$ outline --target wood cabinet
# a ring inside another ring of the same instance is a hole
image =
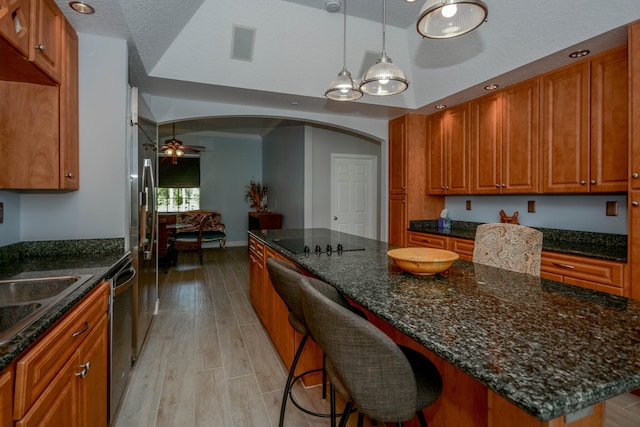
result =
[[[28,4],[22,0],[1,0],[13,4],[21,4],[20,11],[30,10],[28,17],[29,39],[36,38],[41,39],[44,49],[36,49],[30,40],[28,58],[36,63],[39,68],[35,67],[13,47],[4,34],[0,39],[0,55],[5,60],[0,68],[0,92],[3,96],[0,105],[0,125],[3,135],[0,151],[0,189],[74,190],[79,188],[78,173],[78,45],[76,33],[65,19],[52,0],[32,0]]]
[[[30,7],[30,0],[0,0],[0,36],[3,38],[24,57],[28,57],[29,49]]]
[[[542,77],[542,139],[543,193],[625,192],[627,187],[626,157],[627,153],[627,54],[625,48],[618,48],[593,58],[548,74]]]
[[[264,289],[264,278],[265,274],[264,269],[264,244],[250,235],[249,240],[249,255],[250,291],[250,299],[259,317],[262,319],[264,318],[265,309],[264,298],[265,300]]]
[[[624,46],[593,58],[590,63],[591,67],[590,151],[590,192],[626,192],[628,184],[627,162],[628,146],[628,58],[627,47]]]
[[[438,195],[470,194],[470,177],[469,110],[468,103],[450,109],[444,112],[429,116],[427,120],[428,158],[428,194]]]
[[[538,79],[532,79],[494,94],[482,97],[471,102],[471,128],[472,194],[497,194],[534,193],[538,192],[538,130],[539,126],[538,115],[538,106],[539,90]]]
[[[0,427],[13,427],[13,419],[12,415],[13,411],[13,387],[14,383],[13,376],[13,364],[9,367],[4,369],[0,375]]]
[[[408,246],[415,246],[428,247],[438,249],[448,249],[448,242],[449,238],[446,236],[431,234],[411,232],[408,232]]]
[[[60,83],[63,24],[64,19],[61,12],[53,0],[31,0],[29,54],[28,59],[44,72],[54,81]]]
[[[629,109],[630,133],[629,138],[628,161],[630,177],[628,187],[628,257],[630,265],[630,280],[631,285],[630,296],[635,299],[640,299],[640,21],[629,26],[628,35],[629,85]]]
[[[541,277],[570,284],[614,294],[628,296],[628,294],[625,290],[625,274],[626,264],[618,262],[543,251],[541,262]]]
[[[472,240],[459,238],[449,237],[448,250],[452,251],[457,253],[461,259],[468,261],[473,261],[474,241]]]
[[[425,176],[427,172],[427,155],[426,116],[410,114],[393,120],[389,124],[389,243],[402,246],[406,246],[406,231],[409,226],[409,221],[413,219],[421,219],[436,216],[444,206],[442,198],[428,196],[427,192]]]
[[[17,426],[48,425],[106,426],[107,418],[107,350],[108,328],[107,311],[110,286],[109,282],[103,282],[86,297],[49,331],[24,355],[19,358],[16,364],[14,401],[14,416]]]

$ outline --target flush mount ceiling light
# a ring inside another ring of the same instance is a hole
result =
[[[446,108],[446,105],[444,104],[439,104],[434,107],[437,109],[442,109]]]
[[[455,37],[470,32],[486,21],[488,13],[488,8],[486,4],[479,0],[427,0],[420,12],[417,24],[417,31],[423,36],[429,38],[442,39]]]
[[[484,85],[484,89],[489,91],[494,90],[500,87],[496,84],[489,84],[485,86]]]
[[[346,19],[347,15],[346,8],[347,5],[346,0],[344,0],[344,6],[343,10],[344,14],[344,25],[343,29],[344,33],[343,42],[343,68],[338,75],[338,76],[330,85],[324,95],[329,99],[340,101],[353,101],[361,98],[363,94],[349,72],[346,67]]]
[[[370,67],[366,73],[360,86],[360,90],[366,94],[376,96],[386,96],[404,92],[408,87],[408,81],[405,75],[400,68],[396,66],[386,54],[385,46],[386,26],[386,0],[383,0],[383,15],[382,24],[383,28],[382,37],[382,53],[374,65]]]
[[[93,14],[95,13],[95,9],[91,6],[85,3],[78,1],[73,1],[69,3],[69,6],[77,12],[83,14]]]

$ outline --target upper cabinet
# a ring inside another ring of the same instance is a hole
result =
[[[389,243],[405,246],[407,241],[406,231],[409,226],[409,221],[413,219],[420,219],[437,215],[444,206],[442,198],[433,199],[427,196],[427,192],[425,176],[427,168],[427,137],[426,116],[410,114],[393,120],[389,124]]]
[[[79,168],[78,153],[78,40],[75,31],[64,18],[52,0],[0,0],[0,25],[2,29],[0,40],[0,55],[4,61],[0,71],[0,91],[3,95],[0,105],[0,128],[2,132],[0,143],[0,189],[53,190],[75,190],[79,188],[78,173]],[[13,39],[24,34],[28,28],[28,51],[25,56]]]
[[[629,34],[628,38],[629,42],[628,52],[629,68],[629,93],[631,94],[629,115],[630,119],[629,152],[628,151],[630,180],[629,185],[629,190],[640,190],[640,21],[629,26]],[[635,211],[640,210],[637,205]]]
[[[53,80],[58,83],[60,82],[61,68],[61,56],[64,18],[53,0],[31,0],[30,42],[28,59],[39,67],[43,71]]]
[[[472,194],[497,194],[534,193],[538,192],[538,80],[534,79],[493,94],[479,98],[471,102],[471,144],[473,164]]]
[[[10,44],[16,49],[26,58],[29,52],[30,0],[0,0],[0,35]]]
[[[429,116],[427,120],[428,160],[428,193],[436,195],[470,194],[470,169],[469,128],[469,104],[463,104],[441,113]]]
[[[543,76],[542,81],[542,159],[543,193],[623,192],[627,190],[627,173],[626,169],[628,108],[627,103],[627,56],[625,47],[610,51],[597,57]]]

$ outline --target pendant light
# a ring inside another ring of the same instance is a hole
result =
[[[427,0],[420,12],[417,24],[417,31],[423,36],[429,38],[441,39],[450,38],[465,34],[473,30],[485,22],[488,14],[488,8],[486,4],[479,0]]]
[[[386,54],[385,44],[386,28],[386,0],[383,0],[383,22],[382,53],[374,65],[370,67],[366,73],[360,86],[360,90],[366,94],[376,96],[384,96],[396,94],[405,91],[408,87],[408,81],[405,75],[400,68],[396,66]]]
[[[347,0],[343,0],[344,4],[344,25],[343,29],[344,33],[343,42],[343,68],[336,79],[331,83],[324,96],[330,99],[338,101],[353,101],[361,98],[363,95],[358,85],[352,77],[346,67],[346,25],[347,13],[346,8]]]

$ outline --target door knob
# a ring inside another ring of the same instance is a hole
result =
[[[337,220],[338,219],[337,216],[333,216],[335,217],[332,219]]]
[[[639,202],[637,201],[632,201],[631,204],[633,207],[637,207],[639,204]]]

